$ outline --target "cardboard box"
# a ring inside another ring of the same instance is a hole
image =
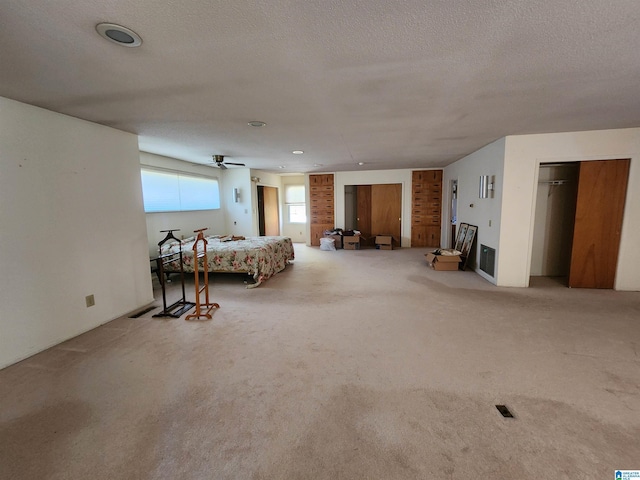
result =
[[[325,233],[324,237],[327,238],[333,238],[334,240],[334,244],[336,249],[340,249],[343,248],[343,243],[342,239],[343,239],[342,235],[326,235]]]
[[[392,250],[393,248],[393,239],[391,235],[378,235],[375,237],[375,241],[376,249],[385,250]]]
[[[435,270],[440,271],[454,271],[458,270],[461,259],[459,255],[437,255],[432,252],[425,255],[428,266]]]
[[[343,237],[344,249],[347,250],[359,250],[360,248],[360,236],[345,236]]]

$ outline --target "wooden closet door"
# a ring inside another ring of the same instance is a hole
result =
[[[616,271],[630,160],[589,161],[580,163],[577,201],[569,280],[569,287],[613,289]]]
[[[402,184],[379,184],[371,186],[371,230],[372,235],[385,234],[389,234],[393,236],[395,246],[401,246],[401,218],[402,214],[401,210]]]
[[[267,236],[276,236],[280,235],[279,228],[278,193],[278,189],[274,187],[269,187],[265,186],[263,191],[264,197],[264,217],[265,225],[264,234]]]

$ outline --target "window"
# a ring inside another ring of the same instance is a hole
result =
[[[220,209],[219,185],[217,179],[208,177],[185,174],[174,172],[145,169],[141,169],[142,186],[145,212],[164,212]]]
[[[288,205],[289,221],[291,223],[306,223],[306,205]]]
[[[285,203],[287,207],[289,223],[306,223],[307,221],[306,215],[305,194],[305,185],[285,185]]]

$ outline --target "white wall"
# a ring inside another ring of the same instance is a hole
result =
[[[0,97],[0,271],[6,280],[0,291],[0,367],[8,365],[150,303],[153,299],[141,189],[137,136]],[[95,295],[95,306],[86,308],[85,295]]]
[[[307,229],[307,224],[291,223],[288,220],[288,213],[285,201],[285,192],[284,190],[286,185],[305,185],[305,176],[301,174],[299,175],[285,175],[281,177],[282,183],[282,191],[280,196],[282,217],[282,229],[281,234],[290,237],[294,243],[305,243],[307,239],[306,233]]]
[[[640,248],[640,171],[640,128],[516,136],[507,137],[505,147],[505,163],[502,222],[505,227],[501,233],[500,242],[499,285],[510,286],[528,286],[530,271],[539,163],[599,160],[630,158],[631,162],[615,286],[616,290],[640,291]]]
[[[221,174],[222,170],[204,165],[197,165],[192,163],[141,151],[139,155],[140,165],[158,168],[167,170],[208,176],[218,179],[221,196],[221,209],[213,210],[186,212],[169,212],[147,213],[146,219],[149,259],[158,255],[158,243],[165,237],[167,233],[159,233],[163,230],[177,229],[181,230],[173,234],[178,238],[187,238],[195,235],[193,230],[208,227],[206,234],[227,234],[226,222],[224,181]]]
[[[505,225],[501,218],[504,176],[503,171],[504,163],[505,139],[502,138],[450,165],[444,169],[443,180],[443,245],[450,245],[451,193],[451,181],[457,179],[458,183],[457,219],[459,223],[467,223],[479,227],[476,236],[475,259],[474,263],[468,265],[484,278],[495,284],[500,284],[498,275],[494,278],[479,270],[478,266],[480,243],[496,249],[496,273],[500,262],[500,239],[501,225]],[[479,180],[481,175],[488,175],[494,178],[494,189],[492,197],[481,199],[479,195]]]
[[[226,226],[224,231],[216,232],[211,233],[232,235],[255,236],[253,206],[254,187],[250,179],[251,173],[249,168],[231,167],[223,171],[224,177],[224,188],[221,189],[222,197],[221,202],[226,213]],[[234,202],[233,193],[233,188],[238,188],[240,192],[238,203]]]

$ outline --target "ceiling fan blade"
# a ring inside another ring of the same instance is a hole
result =
[[[217,166],[222,169],[224,170],[227,169],[226,165],[222,163],[217,163]]]
[[[245,164],[241,163],[226,162],[224,162],[228,165],[245,166]]]

